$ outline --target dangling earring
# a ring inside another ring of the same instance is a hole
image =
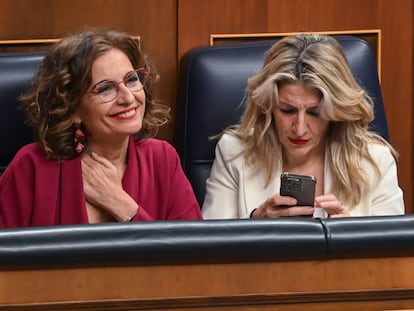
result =
[[[78,154],[82,153],[85,148],[85,144],[84,146],[85,140],[85,135],[81,129],[80,126],[81,126],[80,122],[76,122],[75,125],[75,136],[74,140],[76,147],[75,145],[75,150]]]

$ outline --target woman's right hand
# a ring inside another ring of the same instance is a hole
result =
[[[105,211],[113,216],[117,221],[124,221],[138,210],[138,205],[133,199],[122,187],[122,175],[117,170],[115,166],[106,158],[95,153],[90,154],[84,154],[82,158],[82,170],[84,189],[86,200],[92,205]]]
[[[314,210],[313,206],[297,206],[297,201],[295,198],[287,196],[281,196],[277,194],[268,199],[252,212],[251,218],[273,218],[280,217],[303,216],[308,216],[312,217]]]

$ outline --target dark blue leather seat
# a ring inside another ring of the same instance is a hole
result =
[[[205,182],[210,173],[210,169],[214,159],[214,152],[216,141],[208,138],[219,133],[229,125],[238,122],[243,110],[243,99],[248,78],[258,72],[262,66],[264,54],[274,42],[260,42],[197,48],[188,52],[182,59],[179,86],[179,96],[176,118],[175,145],[181,157],[184,169],[192,185],[198,200],[201,205],[205,194]],[[388,131],[378,76],[376,58],[371,47],[366,41],[354,36],[335,36],[343,48],[356,78],[373,98],[375,105],[375,121],[370,125],[372,129],[380,133],[384,138],[388,139]]]
[[[37,70],[39,64],[45,54],[38,52],[32,53],[4,53],[0,54],[0,127],[1,133],[0,137],[0,176],[15,154],[22,146],[34,140],[34,138],[31,127],[26,124],[26,116],[24,111],[21,106],[19,99],[20,95],[30,86],[30,81]]]
[[[414,215],[399,215],[397,216],[380,216],[344,218],[315,219],[288,217],[269,219],[239,220],[171,221],[120,223],[106,223],[90,225],[74,225],[4,229],[0,230],[0,268],[23,269],[40,265],[48,268],[69,265],[95,266],[108,265],[149,265],[180,263],[242,262],[277,261],[347,258],[412,256],[414,248]]]

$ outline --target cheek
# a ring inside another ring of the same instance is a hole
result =
[[[143,105],[145,105],[146,97],[145,90],[144,92],[143,90],[135,94],[134,95],[136,101]]]
[[[310,123],[310,127],[315,136],[316,135],[323,137],[325,136],[328,130],[328,121],[317,119],[319,120],[314,120],[311,122]]]
[[[289,124],[285,118],[278,120],[275,119],[276,122],[275,127],[277,136],[280,142],[282,143],[286,141],[290,131],[291,126]]]
[[[276,129],[279,135],[286,131],[290,128],[292,123],[288,116],[283,116],[279,113],[274,113],[273,115],[275,123]]]
[[[92,103],[90,102],[86,104],[82,102],[81,106],[78,109],[77,113],[85,127],[90,130],[96,126],[96,124],[99,124],[103,118],[105,118],[107,111],[103,105],[99,105],[99,103]]]

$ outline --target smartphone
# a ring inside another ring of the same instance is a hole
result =
[[[302,175],[285,172],[281,176],[281,180],[280,195],[285,196],[290,196],[296,198],[298,206],[313,206],[314,204],[315,193],[316,177],[309,175]]]

